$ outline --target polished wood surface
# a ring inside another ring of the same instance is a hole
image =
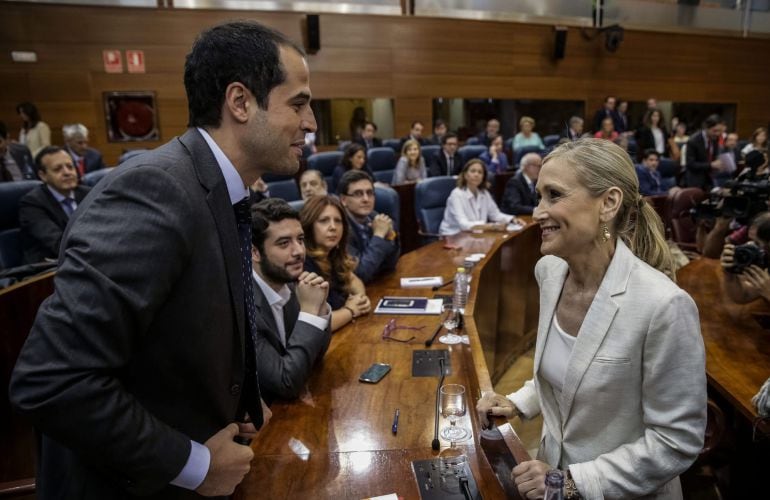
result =
[[[314,98],[394,98],[395,136],[405,136],[413,120],[432,123],[432,98],[554,99],[583,101],[589,119],[608,93],[641,102],[654,95],[659,101],[737,103],[737,130],[745,138],[758,126],[766,126],[770,110],[765,73],[757,67],[757,55],[770,53],[770,40],[721,36],[660,33],[626,29],[620,50],[611,54],[603,48],[603,39],[585,40],[577,29],[569,29],[565,60],[553,61],[553,25],[401,16],[320,14],[321,50],[308,57]],[[29,99],[39,106],[43,118],[52,128],[54,143],[61,143],[61,125],[80,121],[90,128],[92,145],[104,152],[107,163],[114,163],[124,148],[154,147],[183,132],[187,119],[186,99],[182,82],[183,61],[197,33],[209,26],[230,19],[253,18],[285,33],[294,40],[302,40],[303,12],[289,12],[192,9],[150,9],[53,5],[4,2],[0,25],[0,50],[7,55],[12,50],[33,50],[39,55],[37,64],[13,63],[9,56],[0,60],[0,81],[4,82],[0,99],[0,118],[15,138],[20,124],[14,105]],[[143,90],[156,91],[161,142],[107,143],[102,97],[103,91]],[[106,49],[137,49],[145,52],[146,74],[105,74],[101,54]]]
[[[434,428],[434,409],[438,377],[411,377],[412,352],[421,349],[440,321],[440,316],[400,316],[372,314],[357,320],[335,334],[325,357],[312,376],[306,394],[297,401],[273,404],[273,418],[252,445],[256,455],[252,470],[239,489],[238,498],[361,498],[395,492],[405,498],[417,498],[419,493],[411,472],[411,461],[453,452],[443,440],[441,452],[431,450]],[[473,439],[458,443],[458,450],[468,455],[474,475],[485,499],[507,498],[479,446],[480,428],[473,409],[481,391],[492,390],[482,336],[485,326],[478,316],[484,309],[477,303],[489,297],[489,291],[519,286],[519,282],[506,280],[505,270],[516,265],[502,262],[528,251],[510,251],[535,243],[537,249],[538,229],[532,225],[517,233],[460,234],[449,239],[449,244],[460,248],[446,249],[443,242],[436,242],[402,256],[395,273],[368,287],[367,292],[374,304],[384,295],[433,297],[432,289],[400,289],[400,276],[441,276],[447,281],[452,279],[456,268],[472,253],[487,253],[487,258],[474,268],[472,290],[466,310],[466,330],[471,340],[470,345],[445,346],[437,342],[430,349],[448,349],[451,362],[451,373],[444,382],[465,385],[468,412],[458,423],[472,430]],[[391,364],[393,370],[376,385],[360,383],[357,377],[374,362]],[[404,340],[415,334],[416,340],[409,344],[383,340],[381,335],[386,322],[395,317],[398,325],[423,326],[421,331],[397,330],[393,335]],[[528,455],[509,427],[500,429],[518,460],[526,460]],[[500,318],[512,319],[519,309],[501,306]],[[390,428],[396,408],[400,410],[398,433],[393,435]],[[532,272],[531,263],[523,260],[519,263],[523,273]],[[483,271],[489,267],[499,277],[494,282]],[[435,293],[451,294],[451,285]],[[484,337],[493,338],[490,332],[484,332]],[[440,427],[447,423],[441,418]]]
[[[718,260],[702,258],[692,261],[677,273],[678,284],[689,293],[696,302],[700,314],[701,328],[706,350],[706,367],[709,385],[715,389],[748,419],[752,421],[758,416],[751,399],[770,376],[770,330],[762,329],[753,316],[757,314],[770,315],[770,308],[764,300],[758,300],[746,305],[733,304],[726,296],[722,288],[723,273]]]

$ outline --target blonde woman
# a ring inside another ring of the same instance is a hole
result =
[[[514,137],[513,146],[514,151],[524,147],[529,147],[534,146],[544,150],[544,144],[538,133],[534,132],[535,124],[535,120],[528,116],[523,116],[519,122],[519,126],[520,132]]]
[[[541,252],[545,255],[534,268],[540,289],[540,311],[533,378],[509,396],[486,393],[476,407],[484,425],[488,414],[529,418],[542,413],[545,425],[537,459],[519,464],[511,471],[519,490],[524,498],[542,498],[545,472],[554,467],[565,471],[567,498],[631,498],[682,499],[679,477],[693,462],[702,448],[706,421],[706,385],[704,348],[699,326],[698,311],[692,299],[670,279],[673,262],[663,235],[662,223],[652,207],[641,197],[633,164],[624,149],[605,140],[583,139],[560,146],[545,158],[537,183],[540,201],[532,216],[542,229]]]
[[[409,139],[404,144],[402,148],[401,156],[398,161],[391,184],[395,185],[418,181],[427,178],[427,171],[424,159],[421,153],[421,147],[419,142],[413,139]]]

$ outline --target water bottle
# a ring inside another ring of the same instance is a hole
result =
[[[564,476],[562,470],[551,470],[546,473],[545,482],[545,487],[544,500],[564,500],[564,495],[563,489],[564,485]]]
[[[453,310],[464,313],[464,308],[466,304],[468,295],[468,275],[463,267],[458,267],[454,277],[453,306]]]

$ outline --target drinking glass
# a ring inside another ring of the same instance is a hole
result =
[[[442,415],[449,420],[450,425],[442,429],[440,434],[442,438],[453,443],[457,441],[463,440],[469,437],[469,432],[465,428],[457,426],[456,422],[458,418],[466,414],[465,389],[462,385],[456,384],[445,384],[440,389],[440,403]]]
[[[462,337],[454,333],[459,324],[460,314],[459,310],[455,310],[451,304],[443,305],[442,312],[442,323],[448,333],[439,337],[439,342],[450,345],[462,342]]]

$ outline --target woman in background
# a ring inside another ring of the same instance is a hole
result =
[[[333,192],[336,192],[339,180],[346,171],[353,170],[364,170],[374,179],[374,175],[366,164],[367,159],[365,147],[357,143],[353,143],[346,148],[340,164],[335,167],[332,178],[332,186]]]
[[[513,147],[514,151],[524,147],[528,147],[533,146],[541,149],[545,148],[544,144],[538,133],[534,132],[535,120],[528,116],[523,116],[519,122],[519,126],[520,132],[514,136]]]
[[[638,161],[641,161],[642,153],[648,149],[653,149],[661,156],[667,156],[669,152],[669,145],[668,143],[669,135],[665,126],[665,122],[662,112],[656,108],[652,108],[647,110],[644,116],[642,126],[636,131],[637,157]]]
[[[16,110],[22,121],[22,128],[19,134],[19,142],[29,148],[33,158],[45,147],[51,145],[51,135],[50,128],[46,123],[42,121],[37,107],[32,102],[24,102],[17,105]]]
[[[488,150],[481,154],[479,157],[486,165],[487,171],[493,176],[496,174],[507,171],[509,167],[507,157],[503,151],[503,137],[499,135],[491,140]]]
[[[401,156],[398,161],[391,184],[395,185],[418,181],[427,178],[427,171],[424,158],[422,157],[420,143],[414,139],[410,139],[405,142],[402,148]]]
[[[759,127],[752,134],[750,143],[745,146],[741,151],[742,156],[746,156],[750,152],[754,150],[767,151],[768,149],[768,134],[767,129],[763,127]]]
[[[611,117],[607,117],[602,120],[601,124],[602,128],[594,134],[594,138],[605,139],[605,140],[616,141],[619,136],[618,132],[614,130],[614,125],[613,121]]]
[[[336,331],[356,318],[370,312],[371,304],[362,281],[353,273],[357,262],[347,254],[347,243],[349,230],[347,218],[341,202],[334,196],[313,196],[307,200],[300,214],[301,222],[304,231],[306,251],[305,270],[321,275],[330,283],[328,301],[332,309],[331,331]]]

